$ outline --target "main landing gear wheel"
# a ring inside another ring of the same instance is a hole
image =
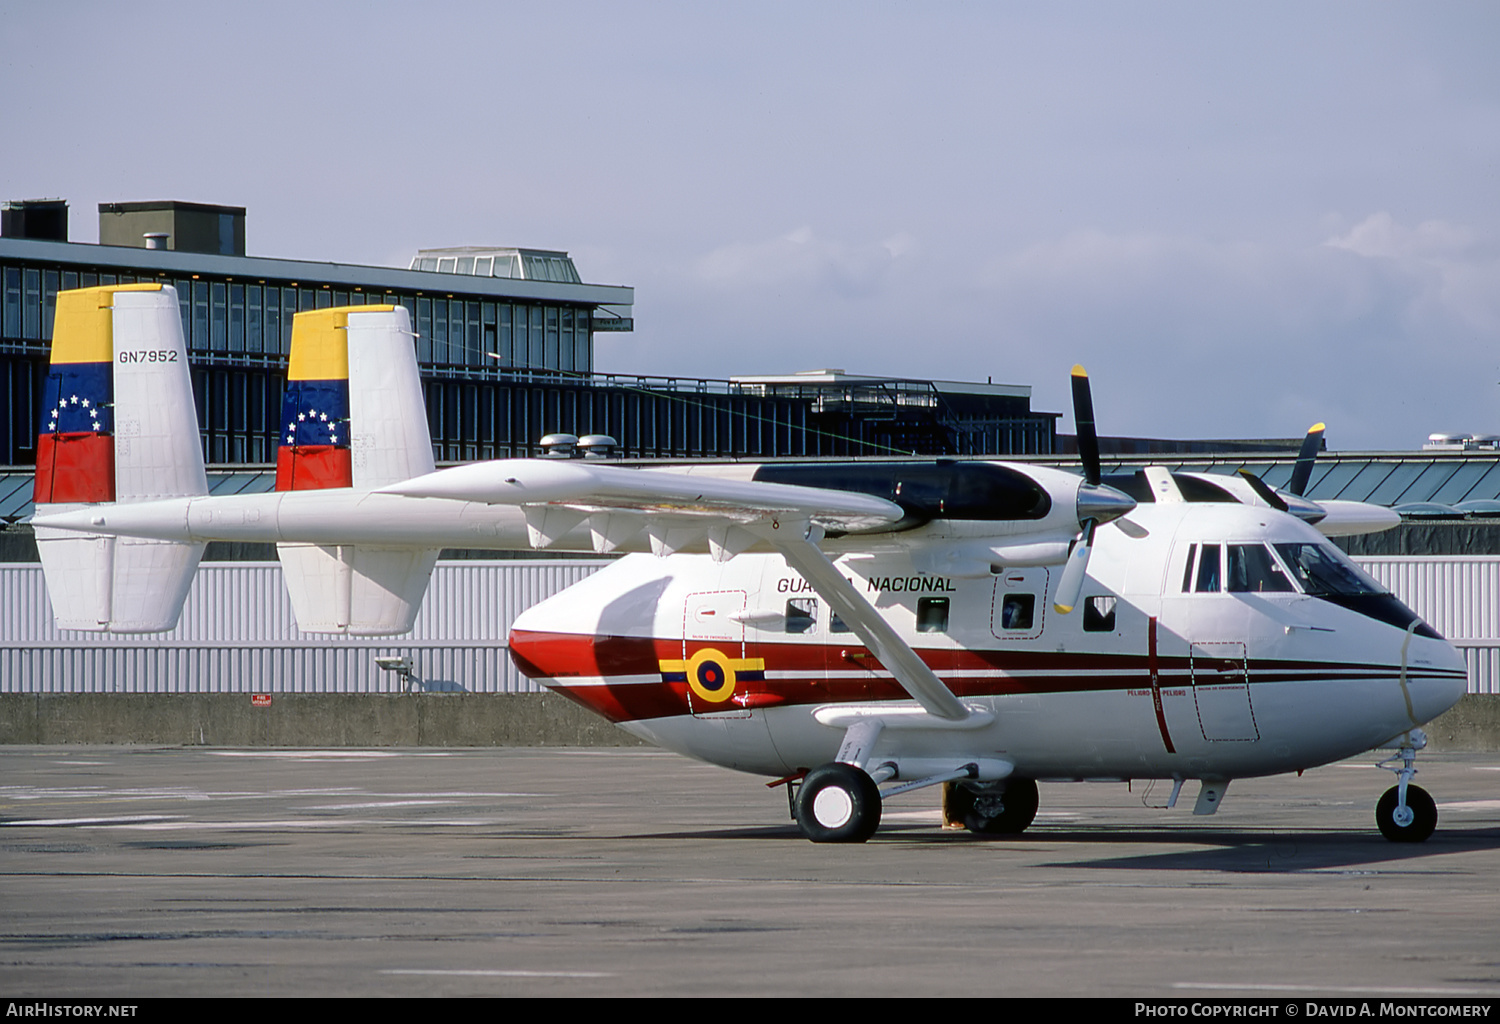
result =
[[[1003,788],[987,789],[976,792],[961,784],[953,786],[948,797],[948,814],[961,819],[968,830],[977,834],[990,835],[1019,834],[1031,825],[1038,810],[1039,796],[1036,783],[1029,779],[1010,779]]]
[[[1386,791],[1377,804],[1376,819],[1380,831],[1385,838],[1393,842],[1422,842],[1429,838],[1435,829],[1437,821],[1437,810],[1434,800],[1426,791],[1416,785],[1408,785],[1406,789],[1406,808],[1399,807],[1399,786],[1394,786]]]
[[[875,832],[880,822],[882,805],[878,786],[868,774],[856,766],[836,762],[823,765],[808,772],[800,787],[795,806],[796,818],[805,835],[813,842],[865,842]]]

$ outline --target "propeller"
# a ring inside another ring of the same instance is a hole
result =
[[[1321,447],[1326,425],[1320,422],[1313,425],[1309,430],[1303,442],[1287,489],[1292,495],[1303,496],[1308,485],[1314,462]]]
[[[1071,381],[1078,449],[1086,481],[1078,490],[1077,505],[1080,533],[1071,548],[1055,593],[1054,608],[1061,614],[1069,614],[1079,601],[1097,526],[1125,515],[1137,504],[1121,491],[1101,484],[1100,453],[1089,380],[1085,370],[1080,364],[1072,368]]]
[[[1071,372],[1071,384],[1078,449],[1086,480],[1092,486],[1100,485],[1101,475],[1099,448],[1090,385],[1086,370],[1080,365],[1075,365]]]
[[[1276,510],[1293,514],[1313,525],[1326,517],[1326,510],[1319,505],[1303,497],[1308,484],[1316,457],[1320,449],[1326,427],[1324,423],[1317,423],[1310,428],[1302,444],[1285,494],[1276,491],[1248,469],[1242,468],[1237,471],[1260,499]]]
[[[1238,473],[1249,485],[1252,489],[1267,505],[1281,512],[1289,511],[1289,504],[1258,476],[1246,468],[1241,468]]]

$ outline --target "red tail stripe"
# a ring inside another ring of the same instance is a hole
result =
[[[115,467],[113,438],[107,434],[91,433],[39,434],[38,439],[34,500],[38,504],[77,502],[111,502],[115,500]]]
[[[278,449],[275,489],[280,491],[352,487],[352,458],[349,448],[326,446],[284,446]]]

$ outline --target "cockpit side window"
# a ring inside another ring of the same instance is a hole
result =
[[[1228,592],[1294,592],[1294,587],[1263,544],[1233,544],[1228,546],[1227,573]]]
[[[1276,543],[1274,548],[1291,572],[1297,584],[1303,592],[1311,596],[1385,594],[1386,590],[1331,546],[1314,543]]]
[[[1415,630],[1417,635],[1440,639],[1441,635],[1377,582],[1362,571],[1331,545],[1316,543],[1276,543],[1272,547],[1303,593],[1402,630]]]
[[[1221,544],[1204,544],[1199,562],[1195,592],[1217,592],[1221,590]]]

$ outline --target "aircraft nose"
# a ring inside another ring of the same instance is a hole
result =
[[[1463,654],[1446,641],[1424,640],[1413,654],[1419,651],[1427,663],[1437,668],[1466,674],[1414,680],[1409,688],[1414,715],[1420,722],[1430,721],[1456,705],[1468,690],[1467,665]],[[1411,669],[1420,669],[1420,663],[1411,663]]]
[[[1084,483],[1079,487],[1076,505],[1078,520],[1082,522],[1087,519],[1091,519],[1101,524],[1117,519],[1127,514],[1137,506],[1136,501],[1123,492],[1109,485]]]

